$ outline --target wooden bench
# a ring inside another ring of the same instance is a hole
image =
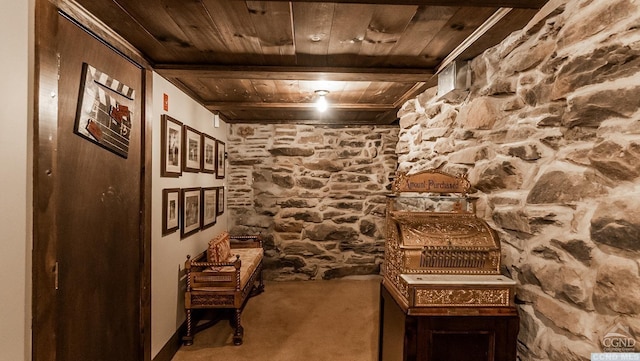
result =
[[[263,259],[263,250],[261,236],[231,236],[226,231],[210,241],[207,249],[193,258],[188,255],[185,264],[187,280],[187,286],[185,296],[185,305],[187,320],[187,332],[183,339],[184,346],[192,345],[194,334],[203,329],[194,327],[197,323],[193,316],[193,311],[199,309],[234,309],[235,313],[231,322],[235,329],[233,339],[234,345],[241,345],[243,337],[243,328],[241,324],[241,314],[248,298],[264,291],[264,285],[262,277]]]

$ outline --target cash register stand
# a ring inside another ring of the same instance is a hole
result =
[[[515,307],[468,307],[442,308],[408,307],[397,300],[382,281],[380,288],[380,316],[379,361],[515,361],[517,337],[519,326],[519,318]]]

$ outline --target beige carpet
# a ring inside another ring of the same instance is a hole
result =
[[[254,360],[283,361],[373,361],[378,359],[378,328],[380,278],[372,277],[323,281],[267,282],[265,292],[249,300],[243,313],[244,343],[240,346],[234,346],[232,342],[233,330],[227,321],[218,322],[215,326],[196,334],[193,346],[182,346],[171,361],[227,360],[232,361]]]

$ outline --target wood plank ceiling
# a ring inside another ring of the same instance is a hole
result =
[[[397,120],[397,111],[404,102],[437,83],[434,74],[451,60],[468,60],[501,41],[509,34],[524,27],[547,0],[456,0],[386,1],[363,0],[324,2],[290,1],[184,0],[75,0],[78,4],[137,48],[161,75],[229,123],[390,124]],[[329,111],[321,113],[314,108],[317,90],[328,90]]]

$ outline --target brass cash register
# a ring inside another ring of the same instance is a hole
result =
[[[506,307],[513,306],[515,282],[500,273],[501,256],[499,239],[495,231],[483,220],[476,216],[474,201],[468,195],[470,184],[465,176],[454,176],[434,169],[410,175],[399,173],[393,184],[393,192],[388,199],[386,220],[387,236],[383,269],[383,284],[404,309],[427,307]]]
[[[495,231],[482,219],[476,217],[474,200],[468,196],[470,184],[466,177],[447,174],[436,169],[412,174],[398,174],[393,184],[393,192],[388,198],[386,222],[387,234],[382,284],[380,290],[380,330],[379,361],[512,361],[516,359],[519,319],[514,300],[515,282],[501,274],[501,260],[500,241]]]

